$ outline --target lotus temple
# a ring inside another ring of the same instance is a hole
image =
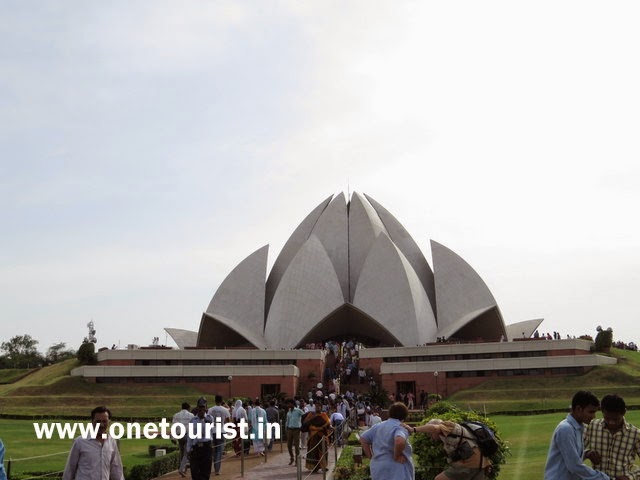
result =
[[[165,328],[179,348],[159,346],[139,347],[132,345],[125,350],[100,350],[97,365],[79,367],[71,373],[99,383],[167,383],[196,385],[208,392],[231,396],[259,397],[280,392],[293,395],[316,389],[318,383],[331,390],[364,390],[375,384],[390,392],[426,391],[446,396],[496,377],[545,376],[582,373],[597,365],[615,363],[615,359],[591,353],[591,342],[578,339],[541,340],[532,336],[543,320],[535,319],[506,324],[498,304],[483,279],[466,261],[444,245],[431,240],[431,266],[415,240],[390,212],[368,195],[353,193],[348,199],[343,193],[327,198],[314,208],[293,232],[268,271],[269,245],[263,246],[241,261],[218,287],[202,315],[197,331]]]

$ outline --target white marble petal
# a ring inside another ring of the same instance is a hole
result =
[[[295,348],[308,332],[328,315],[344,303],[343,293],[331,260],[317,236],[311,235],[289,265],[278,285],[268,314],[265,331],[265,339],[270,349]]]
[[[317,236],[327,253],[334,267],[343,292],[343,297],[346,302],[349,296],[348,253],[348,230],[347,207],[344,194],[340,192],[331,202],[323,212],[313,229],[313,234]]]
[[[514,323],[506,325],[507,337],[510,341],[517,338],[531,338],[537,328],[538,329],[544,319],[542,317],[537,319],[532,319]]]
[[[375,210],[365,198],[356,192],[354,192],[351,199],[349,210],[349,244],[350,298],[353,300],[361,270],[372,246],[380,233],[387,231]]]
[[[251,254],[235,267],[220,285],[213,297],[206,311],[211,318],[226,319],[228,327],[238,332],[243,331],[253,332],[252,337],[259,338],[263,337],[265,298],[265,282],[268,248],[267,244]],[[202,334],[206,329],[213,327],[213,323],[204,321],[200,329],[198,345],[201,345],[201,338],[211,338],[208,333]]]
[[[178,348],[183,349],[187,347],[195,347],[197,344],[197,340],[198,332],[184,329],[174,328],[170,328],[168,327],[164,329],[167,333],[174,341],[178,347]]]
[[[265,312],[268,314],[272,300],[279,283],[292,260],[309,237],[320,216],[331,200],[334,195],[331,195],[318,205],[298,226],[287,241],[273,264],[266,283],[265,300]]]
[[[431,305],[422,285],[411,265],[402,253],[385,233],[381,233],[371,249],[362,269],[354,298],[353,304],[383,325],[405,345],[418,345],[435,340],[437,328]]]
[[[496,301],[486,284],[473,268],[463,259],[450,249],[439,243],[432,240],[431,245],[435,279],[438,326],[439,335],[448,337],[481,314],[498,305]],[[497,320],[501,325],[493,326],[506,334],[505,327],[498,310]]]
[[[412,266],[421,282],[426,293],[429,298],[433,312],[436,312],[435,282],[433,272],[423,253],[415,241],[401,223],[387,210],[370,196],[365,194],[366,198],[375,209],[383,223],[391,239],[394,243],[404,255]]]

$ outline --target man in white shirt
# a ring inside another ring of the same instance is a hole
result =
[[[104,406],[93,408],[91,415],[91,423],[98,426],[96,438],[89,438],[78,437],[74,440],[63,474],[63,480],[124,480],[122,463],[116,442],[113,438],[108,436],[108,427],[111,416],[111,412]]]
[[[182,405],[182,410],[173,415],[172,424],[182,424],[185,428],[185,435],[177,439],[180,451],[180,462],[178,471],[182,477],[186,477],[186,469],[188,462],[188,456],[186,450],[186,446],[188,434],[188,427],[189,423],[194,416],[190,411],[190,407],[189,403],[185,402]]]
[[[209,409],[208,413],[213,419],[215,423],[220,423],[220,432],[224,431],[223,425],[230,421],[230,411],[222,405],[223,400],[221,395],[215,395],[215,402],[217,404]],[[215,435],[213,439],[213,458],[215,475],[220,475],[221,462],[224,449],[225,440],[224,436]]]
[[[379,412],[376,410],[375,409],[370,417],[369,427],[370,426],[371,427],[377,424],[382,422],[380,415],[379,417]]]
[[[196,438],[191,438],[190,434],[187,443],[187,451],[190,456],[191,476],[193,480],[209,480],[212,464],[212,436],[216,435],[212,431],[213,423],[213,419],[207,412],[207,406],[206,399],[200,398],[197,404],[197,415],[190,421],[190,425]]]

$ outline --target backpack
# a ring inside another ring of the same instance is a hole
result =
[[[472,434],[476,443],[481,453],[484,457],[491,457],[498,451],[499,446],[494,433],[488,426],[480,422],[474,421],[460,422],[460,425]]]

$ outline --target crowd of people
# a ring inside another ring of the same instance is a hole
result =
[[[638,346],[634,343],[636,342],[630,342],[626,343],[622,341],[618,341],[613,343],[613,347],[616,348],[626,350],[634,351],[638,351]]]
[[[561,340],[562,338],[560,333],[556,331],[555,332],[554,330],[552,334],[548,332],[546,333],[539,333],[538,330],[535,330],[533,336],[534,339],[553,340]],[[567,339],[572,338],[567,333]]]
[[[233,424],[236,431],[232,444],[234,455],[264,455],[272,449],[276,434],[274,426],[270,436],[265,432],[268,425],[281,424],[287,440],[287,448],[290,458],[289,466],[301,459],[300,450],[305,450],[305,467],[312,472],[319,472],[327,468],[327,455],[329,446],[335,442],[338,446],[343,446],[343,440],[355,428],[374,425],[381,422],[380,407],[372,405],[369,401],[348,391],[343,395],[330,394],[325,396],[321,390],[306,397],[291,398],[280,404],[274,399],[263,403],[259,399],[244,401],[239,399],[232,405],[226,405],[220,396],[215,397],[215,406],[208,408],[205,397],[198,399],[196,408],[191,411],[188,403],[183,403],[181,410],[173,416],[173,423],[182,423],[185,427],[194,422],[212,423],[217,422]],[[202,480],[210,476],[212,464],[215,476],[220,474],[224,447],[224,439],[185,439],[177,439],[180,450],[179,474],[186,477],[186,470],[189,465],[193,480]]]
[[[328,445],[342,446],[346,437],[355,429],[366,426],[372,426],[381,422],[380,407],[373,405],[361,396],[356,396],[349,391],[343,395],[331,394],[327,396],[319,395],[306,399],[298,397],[287,400],[287,407],[285,424],[290,465],[294,464],[300,456],[300,449],[306,449],[306,468],[316,472],[326,468],[326,457]]]
[[[312,472],[321,472],[327,468],[328,447],[334,443],[340,446],[353,429],[359,426],[373,426],[382,422],[379,410],[363,399],[351,395],[315,396],[309,400],[299,397],[289,399],[280,406],[275,399],[263,403],[260,399],[245,401],[238,399],[232,406],[225,403],[220,395],[215,395],[215,404],[210,408],[206,398],[200,396],[193,410],[188,402],[182,403],[180,410],[172,416],[172,425],[181,424],[185,431],[198,432],[196,436],[186,435],[174,439],[180,450],[179,474],[185,478],[189,467],[192,480],[208,480],[211,474],[220,475],[226,440],[223,436],[207,434],[210,430],[207,425],[219,423],[231,425],[236,433],[232,441],[232,449],[235,455],[249,455],[252,448],[254,454],[261,456],[272,450],[277,434],[277,425],[282,425],[286,436],[291,465],[301,460],[300,451],[306,449],[305,467]],[[121,457],[115,440],[108,435],[112,412],[103,405],[92,409],[90,422],[98,427],[96,439],[79,437],[74,440],[63,474],[63,480],[88,480],[96,478],[94,474],[113,480],[124,480]],[[0,441],[0,454],[4,454],[4,447]],[[5,471],[0,468],[0,477]],[[268,435],[269,426],[273,430]]]
[[[339,390],[339,385],[364,384],[368,384],[372,377],[365,369],[360,366],[359,359],[359,352],[362,347],[361,343],[354,339],[328,341],[323,345],[327,354],[325,358],[325,369],[323,375],[323,380],[329,387],[329,391],[335,391]]]

